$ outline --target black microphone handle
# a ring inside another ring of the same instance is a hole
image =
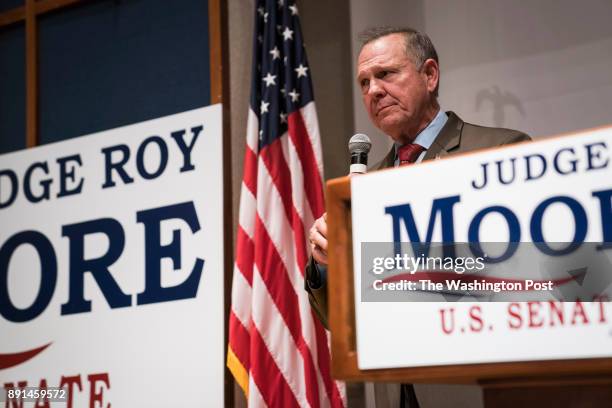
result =
[[[368,153],[364,152],[355,152],[351,154],[350,174],[357,173],[367,173],[367,167]]]

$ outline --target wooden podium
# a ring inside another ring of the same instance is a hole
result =
[[[519,407],[542,406],[571,407],[591,407],[612,406],[612,358],[603,358],[568,360],[473,364],[370,370],[359,370],[357,361],[354,298],[351,214],[351,194],[349,177],[345,177],[327,181],[327,210],[329,249],[328,298],[332,351],[332,374],[334,378],[351,381],[452,384],[476,384],[483,388],[483,405],[487,407]]]

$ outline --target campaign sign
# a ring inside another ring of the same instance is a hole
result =
[[[0,156],[0,389],[33,391],[25,395],[38,399],[37,406],[100,407],[144,407],[223,406],[224,339],[223,304],[223,222],[222,117],[221,104]],[[58,396],[57,387],[66,392]]]
[[[609,302],[612,280],[612,127],[571,135],[466,154],[351,178],[356,327],[359,369],[366,369],[518,361],[612,357],[612,309]]]

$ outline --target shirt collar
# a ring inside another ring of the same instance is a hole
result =
[[[432,121],[428,124],[426,128],[421,131],[416,137],[414,143],[422,146],[426,149],[429,149],[433,143],[436,137],[447,122],[448,118],[447,114],[441,109],[439,111]]]
[[[448,115],[444,112],[441,108],[433,119],[422,131],[418,133],[413,143],[421,146],[425,148],[425,150],[429,149],[433,143],[434,140],[446,123],[448,119]],[[396,143],[394,144],[395,150],[395,156],[397,162],[397,150],[403,145]]]

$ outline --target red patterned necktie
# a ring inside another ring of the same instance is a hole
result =
[[[416,144],[408,144],[403,146],[398,149],[398,154],[400,166],[408,165],[414,163],[420,155],[425,149],[423,146]]]

